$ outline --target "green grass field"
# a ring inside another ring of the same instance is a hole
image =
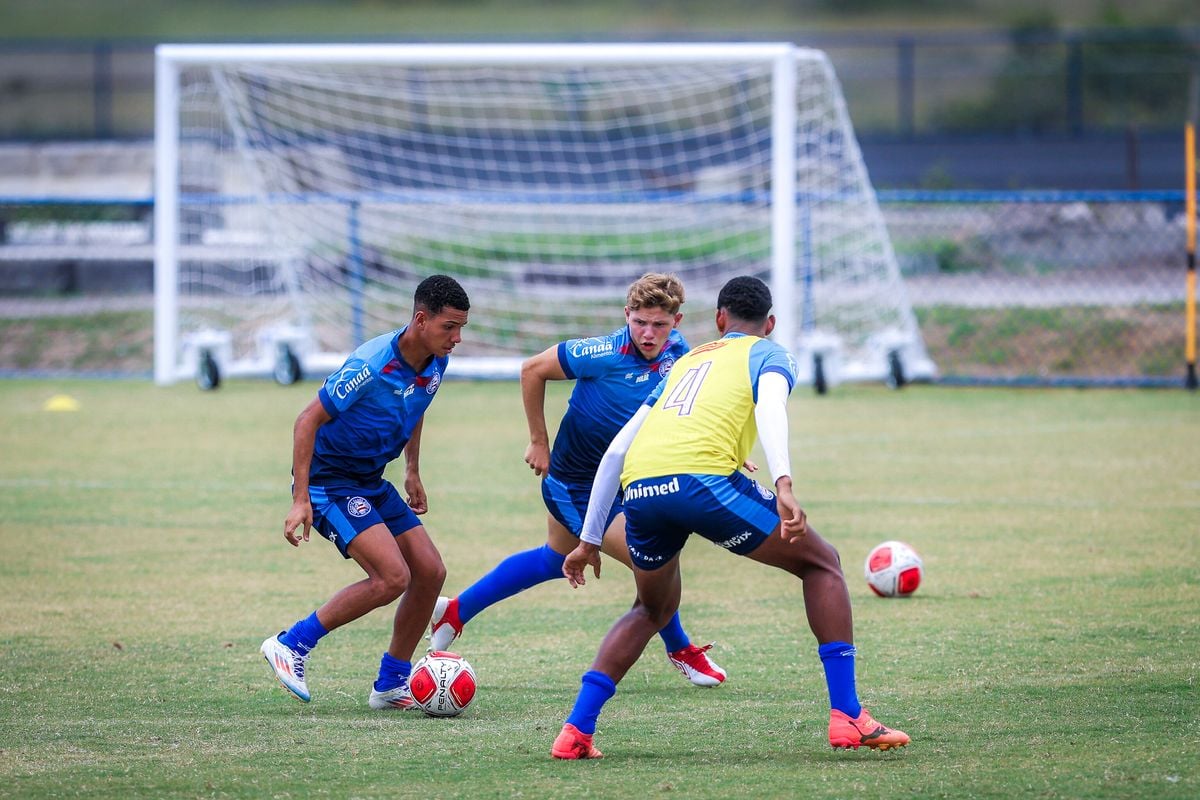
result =
[[[288,503],[291,424],[317,386],[232,382],[214,393],[134,382],[3,381],[0,398],[0,797],[857,797],[1191,798],[1200,795],[1200,418],[1199,397],[1181,392],[841,388],[823,399],[799,390],[792,401],[792,449],[799,493],[815,526],[840,548],[856,608],[860,695],[879,719],[910,732],[914,744],[898,752],[833,752],[826,743],[827,697],[796,581],[696,540],[684,552],[683,620],[695,641],[718,640],[714,656],[731,674],[720,690],[693,689],[673,671],[654,642],[600,718],[600,762],[556,763],[547,754],[603,633],[632,600],[632,580],[615,564],[581,591],[549,583],[494,608],[473,622],[459,646],[482,680],[478,699],[464,716],[450,720],[369,711],[365,698],[388,634],[391,614],[381,610],[327,637],[310,662],[311,705],[296,703],[277,686],[256,650],[264,637],[306,614],[359,573],[321,538],[293,551],[280,535]],[[515,384],[449,383],[427,419],[422,463],[432,508],[425,519],[450,568],[447,589],[455,593],[506,554],[541,543],[545,519],[536,482],[522,462],[526,431]],[[872,598],[860,574],[866,551],[887,537],[908,540],[925,556],[926,582],[911,600]],[[79,412],[44,412],[43,403],[58,392],[79,400]],[[555,385],[550,405],[562,408],[567,387]]]

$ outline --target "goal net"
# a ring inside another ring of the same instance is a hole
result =
[[[675,272],[687,287],[683,332],[693,344],[712,339],[715,293],[734,274],[754,274],[771,283],[778,322],[775,338],[798,354],[803,380],[834,380],[933,376],[833,70],[822,52],[780,44],[722,45],[632,45],[162,46],[157,51],[155,380],[165,383],[195,375],[200,358],[228,375],[287,371],[281,353],[315,378],[334,368],[357,343],[408,321],[414,286],[428,274],[456,276],[471,297],[470,323],[450,367],[461,375],[516,375],[520,360],[566,337],[593,335],[619,327],[626,286],[645,272]]]

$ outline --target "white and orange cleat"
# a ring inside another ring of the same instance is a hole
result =
[[[294,697],[304,702],[308,702],[312,699],[305,680],[305,668],[308,655],[303,655],[283,644],[276,635],[268,638],[262,643],[260,650],[279,681]]]

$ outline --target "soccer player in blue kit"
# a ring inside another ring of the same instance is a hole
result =
[[[764,338],[774,329],[769,288],[759,279],[743,275],[728,281],[719,293],[715,325],[723,338],[697,347],[682,359],[613,439],[599,465],[578,546],[564,560],[563,571],[572,586],[584,585],[587,565],[598,576],[609,506],[618,487],[623,487],[627,547],[632,558],[637,594],[633,607],[614,624],[602,642],[590,670],[584,674],[574,708],[552,746],[551,755],[564,760],[602,757],[592,742],[598,715],[652,636],[677,611],[681,590],[679,553],[693,531],[732,552],[791,573],[801,580],[807,622],[816,638],[830,697],[829,741],[834,748],[867,746],[884,750],[909,744],[907,734],[878,724],[860,704],[856,691],[851,606],[837,551],[807,525],[807,518],[792,492],[786,401],[795,380],[795,361],[783,347]],[[757,437],[761,443],[775,487],[775,494],[739,472]]]
[[[522,396],[531,438],[524,459],[536,476],[543,476],[542,493],[548,512],[548,536],[545,545],[511,555],[455,598],[439,598],[431,626],[431,650],[444,650],[462,631],[464,625],[489,606],[543,582],[563,577],[563,557],[576,546],[596,469],[610,441],[689,347],[677,329],[685,289],[676,276],[651,272],[636,280],[627,290],[624,327],[605,336],[565,340],[524,362],[521,375]],[[700,648],[691,642],[675,613],[659,628],[670,662],[696,686],[719,686],[727,674],[706,655],[711,644]],[[546,381],[568,379],[576,382],[551,451],[544,412]],[[618,498],[607,513],[604,552],[630,567],[629,551],[624,545],[624,515]]]
[[[311,700],[304,669],[311,652],[325,634],[401,597],[395,613],[392,635],[367,702],[372,709],[410,708],[414,705],[407,684],[413,653],[421,639],[447,574],[439,553],[417,516],[428,509],[427,497],[419,473],[419,453],[424,414],[441,385],[450,354],[468,321],[469,299],[462,287],[450,276],[436,275],[424,279],[415,290],[413,316],[405,327],[372,339],[359,346],[339,369],[331,374],[295,422],[293,448],[293,503],[284,523],[283,534],[293,547],[309,539],[310,526],[334,544],[345,559],[355,559],[367,577],[344,588],[304,619],[263,642],[260,650],[282,685],[302,702]],[[407,502],[383,475],[386,466],[404,452],[406,465],[404,484]]]

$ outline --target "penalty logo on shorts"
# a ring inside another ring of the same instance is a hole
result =
[[[356,496],[349,499],[347,503],[347,510],[350,515],[357,518],[367,515],[372,509],[370,504],[364,497]]]

